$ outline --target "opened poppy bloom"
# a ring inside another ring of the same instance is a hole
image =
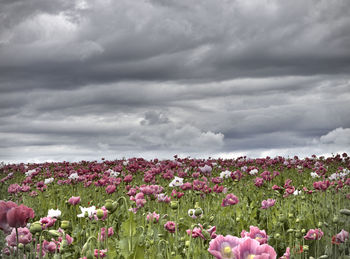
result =
[[[223,200],[221,206],[224,207],[237,204],[238,202],[239,204],[239,200],[234,194],[230,193],[232,194],[227,194],[225,198]]]
[[[75,197],[76,196],[72,196],[68,201],[71,205],[78,205],[76,204],[80,203],[81,200],[79,196]]]
[[[7,215],[8,211],[12,208],[17,207],[17,204],[11,201],[6,202],[1,200],[0,203],[0,229],[4,231],[7,234],[11,232],[11,228],[8,223],[7,220]]]
[[[236,258],[235,254],[233,253],[233,249],[241,243],[241,239],[237,237],[230,235],[222,236],[224,235],[218,235],[215,239],[211,240],[209,244],[209,250],[208,248],[209,253],[216,257],[218,259],[231,259]]]
[[[304,237],[304,239],[309,240],[320,240],[324,234],[321,229],[310,229]]]
[[[250,226],[250,231],[248,232],[244,230],[241,232],[241,236],[242,238],[246,237],[250,237],[252,239],[256,240],[261,244],[266,244],[268,239],[268,235],[266,234],[265,230],[260,230],[258,227],[254,226]]]
[[[33,209],[26,206],[22,204],[19,206],[13,206],[13,204],[12,204],[10,209],[5,212],[1,211],[0,213],[1,223],[0,225],[3,225],[4,213],[6,213],[6,218],[7,224],[11,227],[17,228],[21,227],[25,227],[29,219],[30,218],[34,218],[35,215]]]
[[[245,240],[241,241],[241,242],[233,251],[236,256],[236,257],[233,258],[242,259],[248,259],[259,258],[274,259],[278,256],[277,255],[274,249],[274,248],[269,245],[265,244],[261,245],[258,241],[255,240],[250,238],[246,238]]]
[[[18,243],[25,245],[31,242],[32,240],[32,235],[29,230],[28,228],[18,228]],[[16,234],[16,230],[17,229],[13,228],[11,234],[6,237],[6,239],[8,246],[15,246],[17,245]]]

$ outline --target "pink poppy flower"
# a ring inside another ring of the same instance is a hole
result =
[[[99,254],[100,259],[101,258],[106,257],[107,255],[107,249],[102,250],[94,249],[94,255],[97,259]]]
[[[343,229],[342,228],[341,232],[336,235],[336,241],[340,243],[344,243],[348,238],[349,240],[349,232],[348,232]]]
[[[261,209],[267,209],[273,206],[274,206],[274,205],[276,201],[277,200],[271,199],[266,199],[268,200],[264,200],[262,201],[262,205]]]
[[[266,244],[268,239],[268,235],[266,234],[265,230],[260,230],[258,227],[254,226],[250,226],[250,231],[248,232],[244,230],[241,232],[241,236],[242,238],[249,237],[256,240],[261,244]]]
[[[151,213],[149,212],[146,218],[148,222],[158,223],[159,221],[160,215],[155,212]]]
[[[278,256],[277,255],[275,251],[274,248],[266,244],[261,245],[258,241],[255,240],[250,238],[246,238],[237,246],[234,248],[233,253],[237,256],[234,258],[239,259],[255,258],[258,259],[274,259]]]
[[[176,228],[176,223],[172,221],[168,221],[165,225],[164,223],[164,227],[168,232],[173,233],[175,232]]]
[[[25,227],[26,228],[18,228],[18,242],[24,245],[25,245],[31,242],[32,240],[32,235],[29,230],[29,229]],[[6,237],[7,244],[10,246],[15,246],[17,245],[16,236],[16,232],[15,228],[13,228],[11,234]]]
[[[21,204],[20,206],[14,207],[13,207],[9,210],[8,211],[6,215],[7,222],[10,227],[18,228],[19,227],[25,227],[29,219],[30,218],[34,218],[35,215],[33,209]]]
[[[287,246],[286,251],[283,255],[283,256],[278,259],[290,259],[290,248],[288,247]]]
[[[54,225],[56,221],[56,218],[46,217],[43,218],[42,219],[41,217],[40,222],[42,226],[42,229],[46,229]]]
[[[116,186],[114,185],[108,185],[105,190],[107,194],[111,194],[115,192],[116,190]]]
[[[304,239],[309,240],[320,240],[324,234],[321,229],[310,229],[304,237]]]
[[[72,205],[76,205],[81,202],[79,201],[81,200],[79,196],[77,197],[73,196],[67,201]]]
[[[236,258],[233,252],[233,249],[239,245],[241,243],[241,239],[237,237],[229,235],[224,236],[220,235],[219,234],[216,238],[210,241],[208,250],[210,254],[214,256],[218,259],[223,259]]]
[[[259,177],[256,177],[256,179],[254,181],[255,186],[260,187],[264,184],[264,179]]]
[[[232,194],[227,194],[225,198],[223,200],[221,206],[224,207],[237,204],[238,202],[239,204],[239,200],[234,194],[230,193]]]
[[[4,231],[5,233],[9,233],[11,232],[11,228],[8,224],[7,219],[7,214],[10,209],[13,208],[17,207],[17,204],[11,201],[6,202],[1,200],[0,203],[0,229]]]
[[[43,249],[45,252],[54,253],[56,252],[57,247],[56,243],[52,241],[48,242],[47,240],[44,240],[42,245]]]

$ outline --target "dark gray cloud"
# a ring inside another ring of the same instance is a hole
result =
[[[111,158],[127,156],[168,157],[174,154],[198,156],[231,156],[245,154],[253,156],[272,155],[295,155],[328,154],[350,150],[347,140],[350,127],[348,112],[350,108],[350,8],[346,0],[324,1],[307,0],[283,1],[266,0],[204,1],[181,0],[177,1],[158,0],[140,1],[81,0],[71,1],[18,0],[0,2],[0,161],[23,161],[97,159],[99,155]]]

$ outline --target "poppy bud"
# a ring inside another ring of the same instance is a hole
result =
[[[332,223],[338,223],[339,219],[337,216],[334,216],[332,221],[334,222]]]
[[[61,222],[61,228],[65,230],[69,228],[70,222],[66,220],[65,220]]]
[[[188,239],[185,243],[185,246],[188,247],[190,246],[190,241]]]
[[[105,204],[106,205],[104,205],[107,210],[110,211],[113,209],[113,200],[108,199],[108,201],[107,199]]]
[[[344,215],[350,216],[350,210],[348,209],[342,209],[341,208],[340,213]]]
[[[35,223],[31,224],[30,228],[30,232],[33,234],[34,234],[41,231],[42,230],[41,223],[39,222],[33,222]]]
[[[61,233],[57,230],[49,230],[48,233],[53,237],[60,237],[61,235]]]
[[[178,202],[176,201],[171,201],[170,205],[171,209],[176,210],[178,207]]]
[[[194,216],[198,216],[197,217],[203,214],[203,210],[200,208],[198,208],[196,209],[194,214],[196,215]]]
[[[96,216],[99,218],[97,219],[102,219],[104,215],[104,213],[102,209],[98,209],[97,211],[96,209]]]

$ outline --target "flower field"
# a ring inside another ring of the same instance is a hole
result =
[[[238,259],[279,258],[350,258],[350,159],[346,153],[327,158],[313,156],[305,159],[283,157],[254,159],[243,157],[235,159],[196,159],[175,157],[171,160],[148,160],[137,158],[109,161],[83,161],[75,163],[65,162],[34,164],[15,164],[3,165],[0,170],[0,246],[2,258],[180,258],[234,258]]]

